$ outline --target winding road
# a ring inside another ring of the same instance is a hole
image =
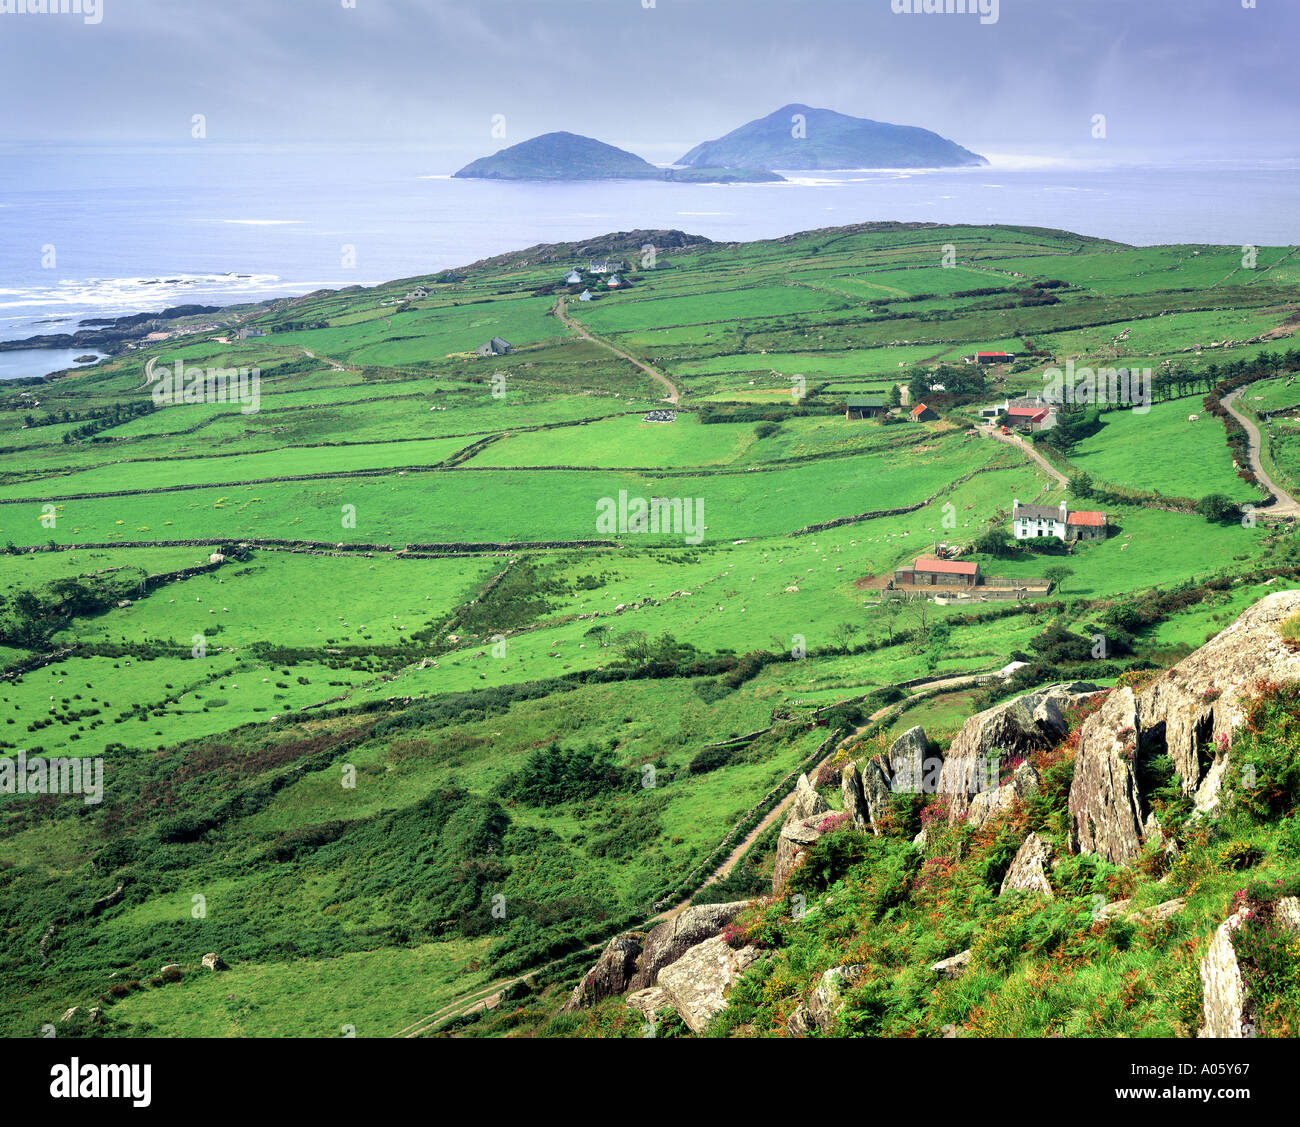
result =
[[[565,311],[564,296],[559,296],[553,311],[562,324],[582,338],[605,348],[614,354],[629,362],[666,388],[667,392],[666,401],[675,406],[679,404],[678,390],[666,375],[636,357],[595,335],[579,322],[572,319]]]
[[[1278,485],[1265,471],[1262,464],[1262,437],[1257,427],[1251,419],[1236,409],[1234,404],[1244,389],[1237,389],[1221,399],[1221,403],[1231,416],[1241,424],[1248,435],[1250,468],[1260,482],[1273,494],[1274,501],[1258,507],[1258,512],[1265,516],[1290,517],[1300,516],[1300,503]]]
[[[980,433],[999,441],[1016,447],[1043,470],[1058,484],[1065,488],[1068,484],[1068,478],[1048,462],[1033,446],[1018,435],[1014,434],[1002,435],[996,426],[980,428]]]

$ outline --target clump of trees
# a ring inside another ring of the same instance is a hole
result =
[[[553,806],[564,802],[588,800],[614,792],[632,790],[637,780],[636,773],[618,763],[612,747],[601,747],[592,742],[567,750],[554,742],[545,748],[533,751],[520,769],[507,776],[497,787],[498,797],[538,806]]]

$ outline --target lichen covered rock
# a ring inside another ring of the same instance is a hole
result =
[[[725,1008],[730,990],[743,973],[758,957],[758,951],[753,946],[734,950],[719,936],[707,940],[691,948],[680,958],[659,973],[657,986],[663,991],[686,1025],[697,1034],[702,1033],[710,1021]]]

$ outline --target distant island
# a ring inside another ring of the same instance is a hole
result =
[[[662,169],[634,154],[597,140],[562,131],[543,134],[474,161],[453,174],[455,178],[505,180],[536,180],[569,181],[631,179],[715,183],[779,181],[785,179],[771,170],[744,168],[711,168],[698,163],[688,168]]]
[[[762,118],[752,121],[715,140],[695,146],[676,163],[691,168],[822,170],[971,167],[989,164],[985,158],[923,128],[884,123],[799,104],[789,104]]]

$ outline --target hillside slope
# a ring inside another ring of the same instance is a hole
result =
[[[615,939],[549,1026],[550,1033],[642,1036],[647,1024],[668,1035],[905,1036],[1296,1036],[1300,1027],[1300,660],[1282,639],[1282,625],[1300,611],[1300,591],[1268,595],[1202,648],[1165,673],[1127,674],[1111,692],[1088,684],[1053,685],[971,716],[942,756],[920,728],[846,753],[813,784],[802,777],[777,845],[771,892],[750,903],[691,910],[676,923]],[[669,937],[689,931],[689,941],[665,953]],[[955,784],[953,766],[979,766]]]
[[[1178,662],[1269,592],[1300,586],[1300,541],[1263,506],[1246,522],[1232,505],[1260,494],[1235,468],[1233,438],[1201,399],[1228,385],[1284,395],[1300,359],[1287,340],[1300,279],[1290,248],[1260,248],[1262,271],[1242,280],[1239,247],[1130,247],[1043,228],[871,222],[736,244],[648,228],[529,248],[444,272],[178,318],[159,336],[70,375],[0,384],[0,443],[10,454],[0,486],[0,776],[14,755],[102,760],[102,802],[73,793],[0,793],[0,1032],[184,1037],[431,1033],[487,999],[498,1000],[463,1033],[599,1032],[624,1020],[613,999],[555,1017],[611,935],[654,929],[682,901],[746,903],[771,890],[790,791],[847,740],[869,816],[881,783],[863,753],[916,727],[947,748],[971,714],[1055,682],[1095,682]],[[1154,410],[1086,415],[1087,442],[1044,449],[1069,480],[1069,493],[1020,447],[984,438],[973,408],[1041,385],[1045,369],[1068,362],[1152,366]],[[940,539],[1020,591],[930,602],[887,599],[886,583]],[[1114,534],[1073,548],[1000,540],[1013,498],[1105,509]],[[260,401],[156,402],[157,375],[183,366],[260,371]],[[883,968],[953,955],[961,931],[891,935],[853,901],[845,922]],[[921,388],[940,418],[846,418],[850,396],[889,396]],[[643,528],[606,519],[621,499],[677,499],[692,527]],[[831,961],[766,986],[771,1019]],[[1069,828],[1059,785],[1037,834],[1059,851]],[[909,837],[829,839],[915,859]],[[962,365],[960,357],[990,347],[1017,353],[1015,365]],[[844,800],[836,777],[817,789],[835,814]],[[950,856],[980,864],[964,838]],[[704,924],[685,920],[668,950]],[[669,409],[659,373],[680,396]]]

